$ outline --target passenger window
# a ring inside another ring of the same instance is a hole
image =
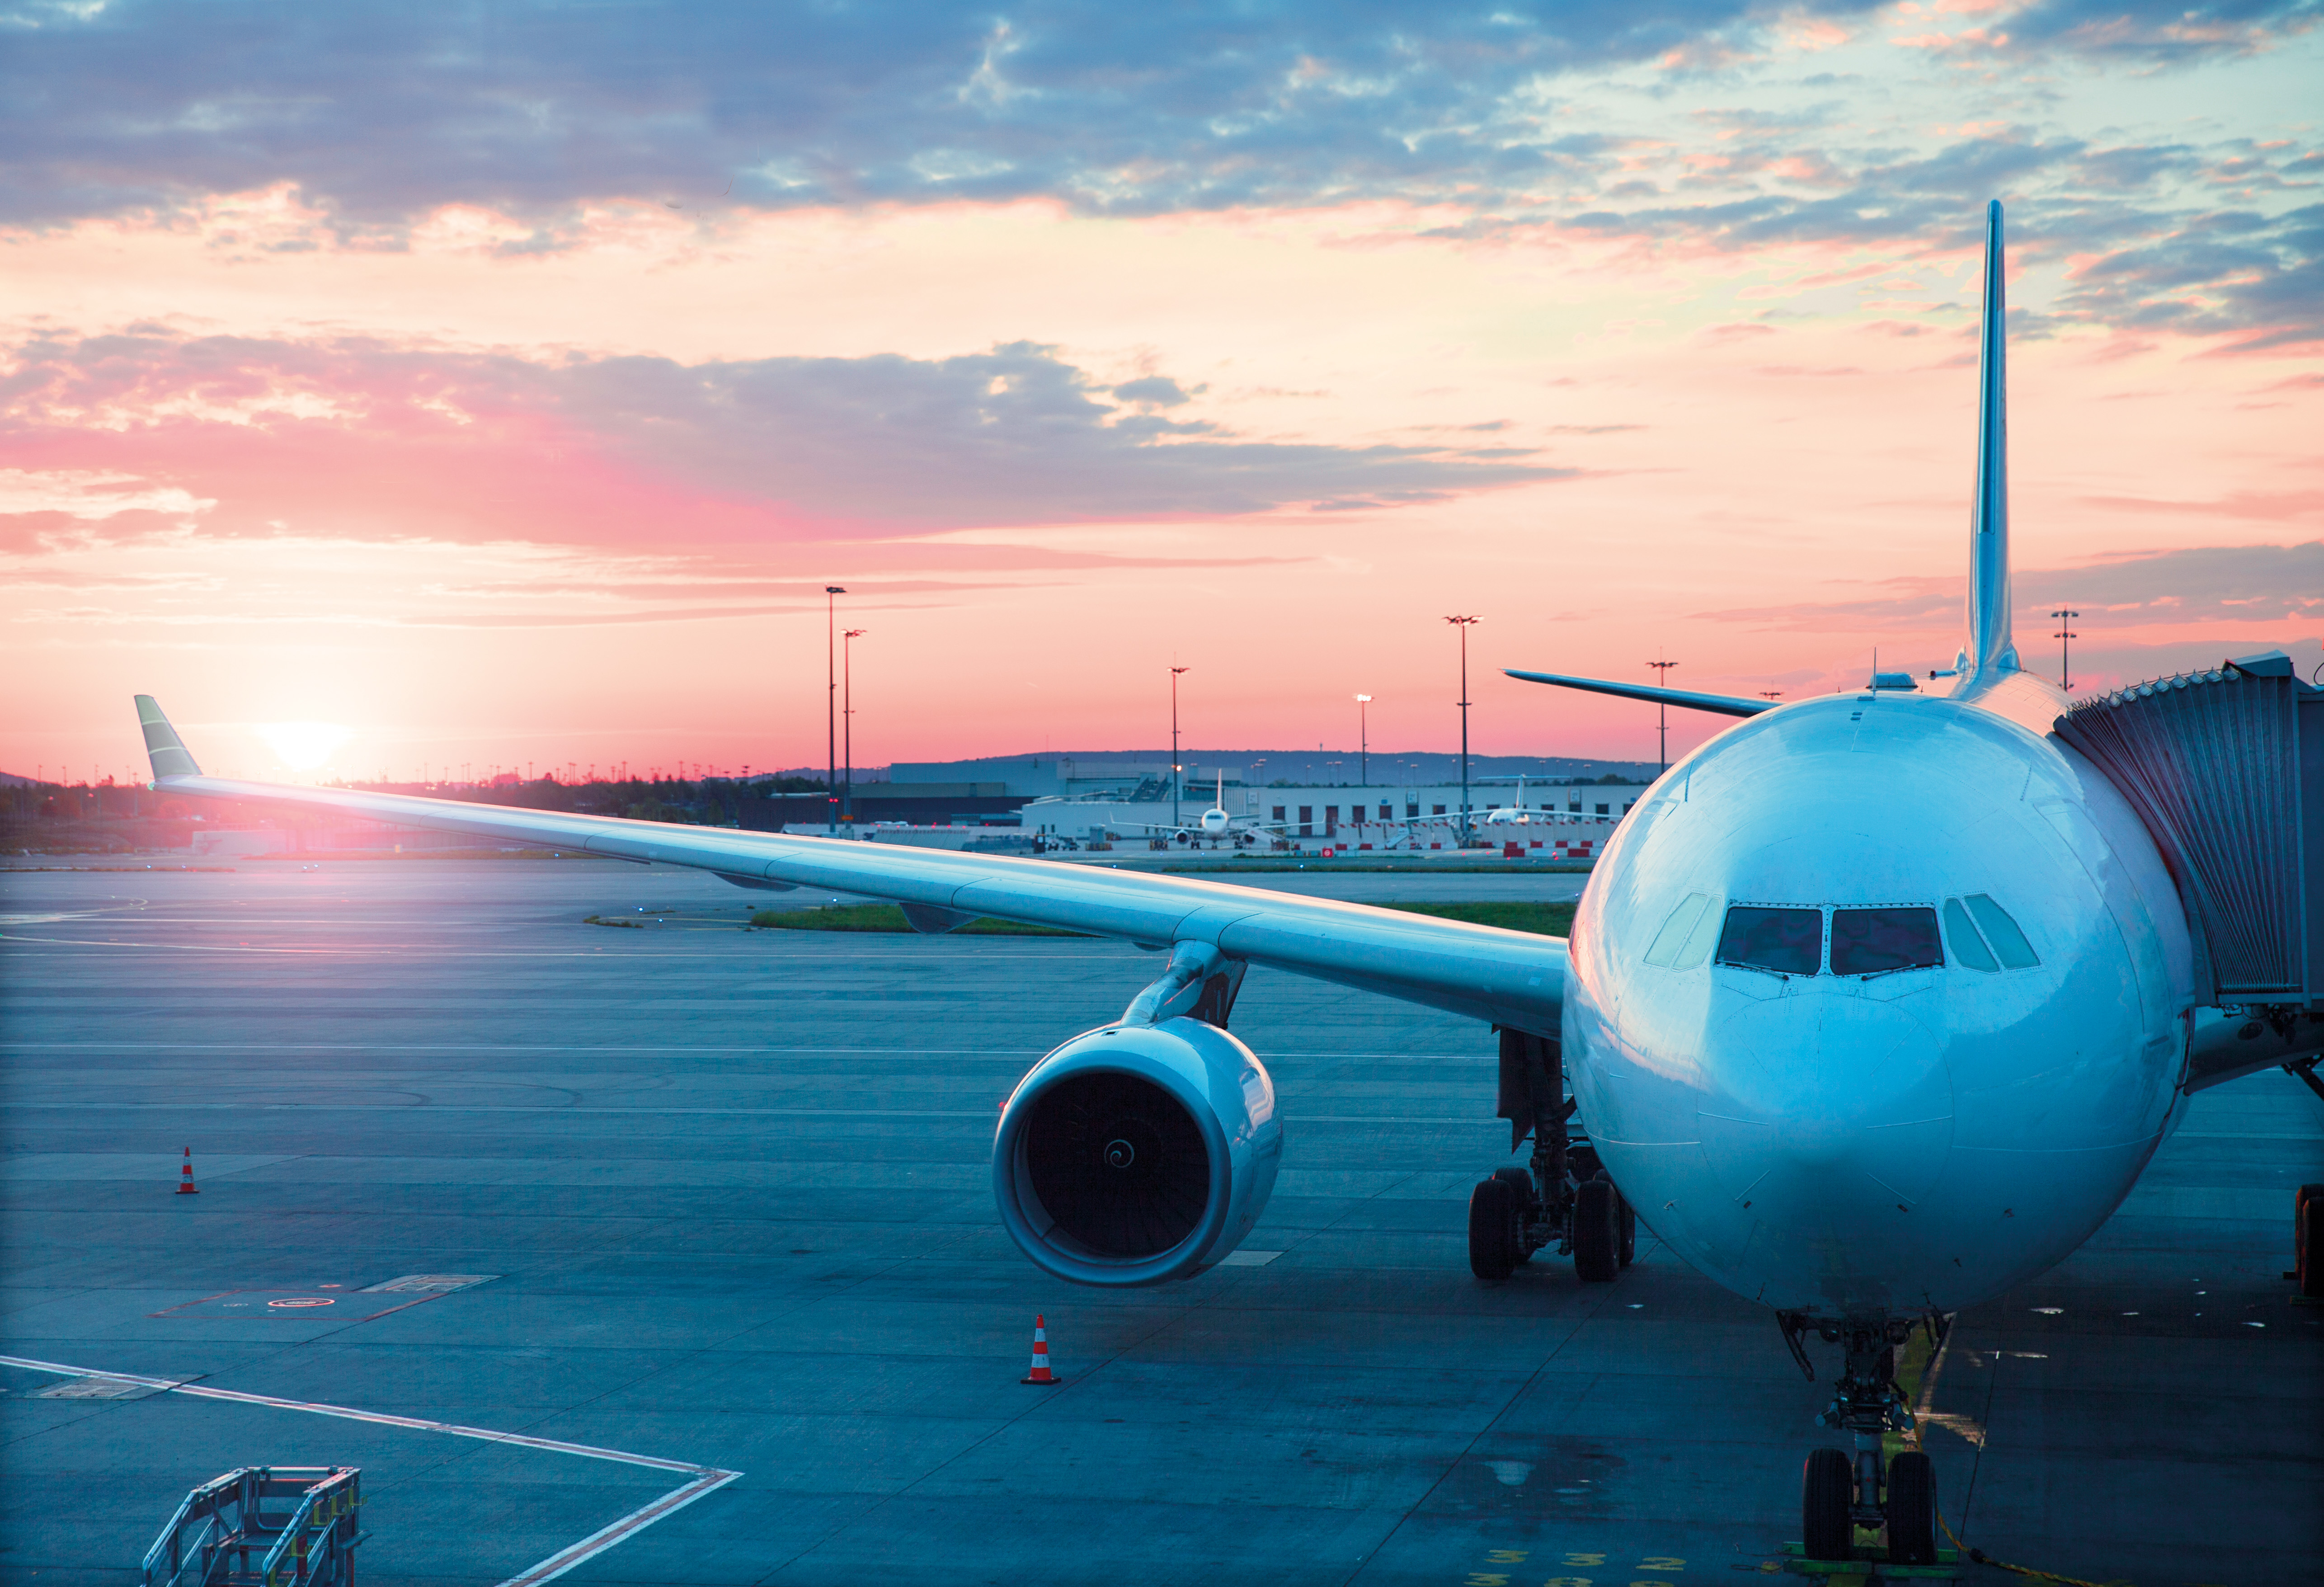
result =
[[[1688,895],[1667,918],[1646,955],[1646,964],[1668,967],[1685,944],[1692,927],[1699,922],[1709,901],[1707,895],[1693,893]]]
[[[2005,969],[2028,968],[2038,964],[2038,958],[2015,920],[1987,895],[1969,895],[1963,900]]]
[[[1831,970],[1836,975],[1868,975],[1905,969],[1934,966],[1942,964],[1936,910],[1927,907],[1835,909],[1831,924]]]
[[[1950,898],[1944,905],[1945,932],[1954,962],[1977,971],[1989,973],[1997,970],[1997,964],[1989,949],[1975,929],[1960,900]]]
[[[1819,970],[1821,956],[1822,918],[1820,909],[1734,906],[1728,910],[1717,953],[1718,963],[1792,975],[1814,975]]]

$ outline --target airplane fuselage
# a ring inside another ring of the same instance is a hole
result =
[[[1651,1229],[1700,1270],[1754,1301],[1826,1317],[1955,1310],[2060,1261],[2113,1213],[2173,1121],[2193,992],[2184,909],[2150,837],[2110,783],[2046,730],[2064,700],[2039,679],[2010,673],[1968,699],[1869,690],[1803,701],[1750,718],[1676,764],[1632,812],[1600,861],[1574,925],[1562,1040],[1582,1119],[1615,1181]]]

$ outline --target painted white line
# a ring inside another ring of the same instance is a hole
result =
[[[561,1575],[619,1544],[629,1536],[742,1475],[736,1472],[713,1472],[660,1498],[501,1583],[497,1587],[531,1587]]]
[[[305,1402],[207,1386],[189,1379],[175,1379],[97,1370],[0,1354],[0,1364],[65,1376],[126,1382],[204,1398],[284,1409],[613,1462],[688,1475],[693,1479],[503,1582],[499,1587],[534,1587],[565,1573],[695,1500],[738,1479],[743,1473],[674,1460],[550,1439],[314,1402]]]

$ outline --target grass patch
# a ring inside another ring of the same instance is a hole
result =
[[[791,930],[886,933],[908,933],[913,930],[899,905],[877,903],[787,910],[761,909],[752,915],[749,924],[756,927]],[[949,935],[1082,937],[1084,934],[1052,927],[981,918],[957,928]]]
[[[1572,902],[1477,901],[1436,903],[1391,903],[1386,907],[1402,911],[1541,935],[1561,937],[1569,935],[1577,905]]]
[[[632,928],[643,928],[643,921],[616,917],[610,918],[598,915],[585,918],[584,923],[595,926]]]

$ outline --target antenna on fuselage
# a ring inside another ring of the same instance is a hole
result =
[[[1972,519],[1970,577],[1967,597],[1965,645],[1955,665],[1963,683],[2020,669],[2011,632],[2005,350],[2006,339],[2003,209],[1997,199],[1988,204],[1987,245],[1983,274],[1978,458]]]

